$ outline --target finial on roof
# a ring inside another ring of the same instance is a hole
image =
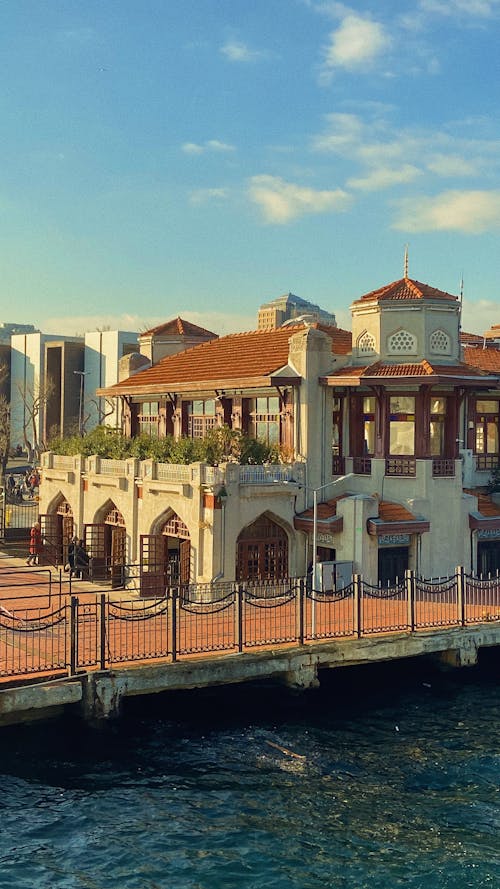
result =
[[[408,278],[408,251],[409,245],[407,244],[405,245],[404,264],[404,279]]]

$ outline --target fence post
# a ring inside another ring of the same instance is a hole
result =
[[[101,592],[100,599],[100,670],[106,670],[106,594]]]
[[[457,588],[457,597],[458,619],[460,625],[464,627],[466,623],[465,604],[465,571],[463,566],[457,566],[456,570]]]
[[[302,577],[299,581],[299,588],[295,598],[296,608],[295,607],[296,617],[296,632],[297,640],[301,645],[304,644],[304,623],[305,591],[306,579]]]
[[[362,631],[362,578],[360,574],[353,574],[353,608],[354,612],[353,614],[354,634],[361,639]]]
[[[171,616],[172,638],[172,663],[177,661],[178,642],[177,638],[178,630],[178,608],[179,592],[177,587],[173,587],[171,590]]]
[[[410,569],[405,570],[405,581],[407,600],[407,622],[409,629],[413,632],[415,628],[415,573]]]
[[[236,639],[237,649],[240,654],[243,650],[244,645],[243,630],[243,600],[244,592],[241,584],[238,584],[235,593],[235,604],[236,608],[235,617],[236,627],[235,625],[236,633]]]
[[[70,602],[70,676],[76,675],[77,669],[78,635],[78,598],[72,595]]]

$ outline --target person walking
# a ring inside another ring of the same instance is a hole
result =
[[[42,552],[42,542],[41,527],[39,522],[35,522],[32,527],[30,533],[29,555],[27,561],[27,566],[38,565],[41,552]]]

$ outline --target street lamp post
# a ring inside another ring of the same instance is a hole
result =
[[[335,482],[331,481],[313,489],[313,548],[312,571],[311,602],[311,624],[312,634],[314,637],[315,629],[315,585],[316,577],[317,555],[317,510],[318,506],[317,497],[317,493],[330,486]]]
[[[76,370],[75,369],[74,374],[80,376],[79,404],[79,422],[78,426],[79,430],[79,435],[82,436],[83,432],[83,393],[84,377],[88,372]]]

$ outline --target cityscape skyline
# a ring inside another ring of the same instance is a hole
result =
[[[219,333],[255,328],[258,306],[290,291],[334,313],[340,327],[350,327],[349,305],[365,293],[403,276],[405,245],[409,244],[409,277],[457,294],[464,280],[463,329],[481,333],[497,322],[500,251],[499,123],[494,119],[500,0],[413,0],[402,5],[394,1],[341,3],[306,0],[257,0],[251,7],[239,2],[128,0],[103,6],[96,1],[41,5],[33,0],[17,0],[0,8],[0,42],[3,60],[0,220],[5,320],[33,324],[44,331],[72,335],[101,327],[143,330],[176,314]]]

